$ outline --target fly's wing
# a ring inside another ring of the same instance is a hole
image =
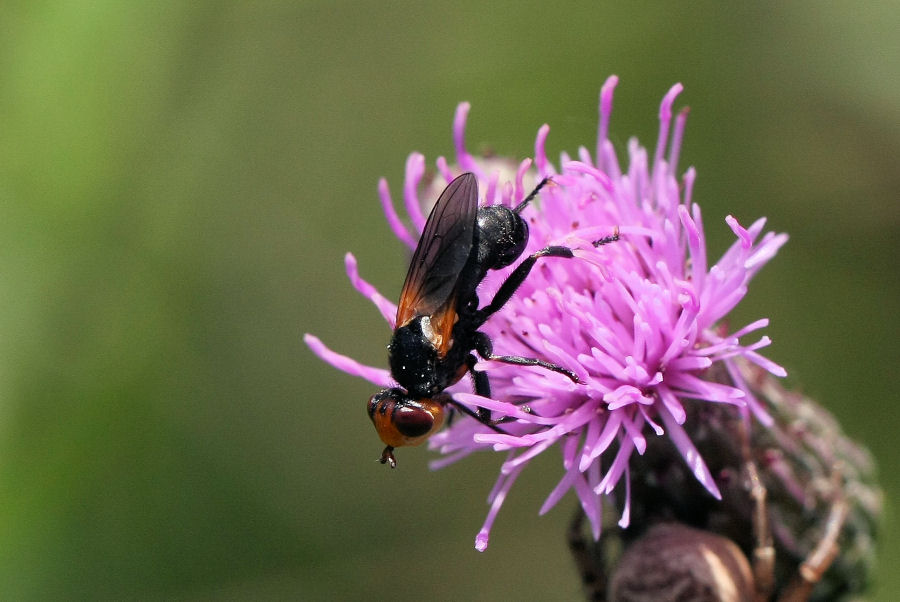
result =
[[[455,320],[455,289],[461,272],[472,248],[478,203],[477,180],[473,174],[465,173],[453,180],[439,197],[428,218],[411,262],[399,301],[396,324],[398,328],[417,316],[428,315],[443,325],[440,329],[446,333],[449,340],[449,330]]]

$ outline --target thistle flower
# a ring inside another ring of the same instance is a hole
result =
[[[714,477],[686,428],[686,401],[728,405],[768,426],[773,420],[753,394],[736,362],[741,358],[778,377],[786,371],[757,352],[771,342],[764,336],[748,344],[742,339],[769,324],[763,318],[730,332],[722,320],[746,294],[749,281],[788,239],[785,234],[764,233],[765,218],[745,228],[731,215],[725,219],[736,240],[718,261],[709,266],[700,208],[691,199],[695,173],[691,168],[678,180],[676,169],[687,114],[684,110],[673,119],[672,106],[682,87],[675,85],[661,101],[659,136],[652,156],[634,140],[629,142],[627,164],[622,166],[607,135],[617,77],[605,82],[600,95],[598,138],[594,155],[581,147],[576,161],[564,154],[557,169],[545,156],[546,124],[538,130],[534,162],[526,159],[516,167],[502,159],[478,159],[465,150],[464,135],[469,104],[459,105],[453,129],[457,165],[437,159],[438,181],[433,183],[428,200],[463,170],[477,174],[486,203],[516,204],[540,177],[551,177],[556,186],[545,188],[539,203],[522,212],[531,229],[526,254],[549,245],[564,245],[577,250],[573,259],[546,259],[535,268],[511,300],[482,327],[493,340],[495,353],[541,358],[576,372],[581,383],[540,368],[481,362],[474,369],[490,372],[493,399],[473,395],[465,380],[448,389],[458,403],[508,419],[501,434],[464,415],[430,439],[430,446],[445,456],[432,464],[439,468],[479,450],[505,451],[506,457],[489,498],[490,510],[475,543],[478,550],[487,548],[491,526],[517,477],[533,458],[554,446],[562,453],[563,475],[539,511],[547,512],[571,489],[579,499],[595,539],[600,537],[603,499],[622,491],[619,524],[625,528],[630,522],[630,458],[647,450],[647,438],[669,438],[693,476],[713,498],[722,498]],[[387,369],[365,366],[326,347],[318,338],[306,334],[305,341],[318,356],[339,369],[385,387],[394,384]],[[415,153],[408,158],[403,195],[408,216],[418,234],[426,220],[418,192],[425,174],[424,157]],[[347,254],[345,264],[352,286],[372,301],[392,328],[397,307],[360,277],[354,256]],[[396,213],[387,184],[383,179],[378,187],[388,223],[399,239],[413,249],[417,240]],[[488,275],[480,290],[481,298],[490,298],[514,266]],[[596,250],[589,242],[609,234],[615,225],[620,229],[621,241]],[[728,373],[728,380],[707,378],[712,371]]]

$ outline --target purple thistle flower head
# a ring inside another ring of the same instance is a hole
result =
[[[482,361],[474,369],[490,372],[493,399],[474,395],[465,379],[447,390],[458,403],[508,419],[501,434],[463,415],[429,440],[430,447],[445,456],[432,464],[437,469],[481,449],[503,452],[507,455],[489,499],[490,511],[475,543],[478,551],[487,548],[490,529],[513,483],[531,459],[554,446],[562,453],[563,475],[540,509],[543,514],[573,489],[597,538],[600,534],[603,501],[617,486],[626,488],[619,525],[628,526],[630,509],[629,457],[645,452],[648,437],[669,437],[696,479],[716,498],[722,497],[710,471],[685,429],[685,400],[731,405],[766,425],[772,420],[750,391],[736,363],[741,357],[780,377],[786,371],[757,352],[771,342],[764,336],[748,344],[742,339],[767,325],[765,318],[729,332],[723,320],[745,295],[749,281],[787,240],[786,234],[763,233],[765,218],[745,228],[731,215],[724,220],[736,239],[722,257],[710,266],[699,206],[691,200],[695,171],[691,168],[679,179],[676,168],[687,111],[673,118],[672,107],[682,85],[675,85],[661,101],[659,136],[652,156],[634,140],[629,141],[627,165],[621,165],[607,135],[617,77],[610,77],[600,91],[598,138],[593,158],[586,148],[579,149],[577,161],[564,154],[557,167],[547,159],[544,146],[550,128],[545,125],[538,130],[534,162],[476,158],[467,152],[463,139],[469,104],[459,105],[453,129],[457,165],[437,159],[439,176],[424,198],[431,199],[461,171],[476,173],[486,204],[516,205],[541,177],[551,177],[556,185],[545,187],[538,202],[522,211],[531,231],[525,255],[552,244],[575,248],[575,259],[547,258],[534,269],[511,300],[481,328],[493,341],[495,353],[540,358],[576,372],[580,383],[541,368]],[[415,153],[408,158],[402,197],[413,228],[420,234],[426,219],[419,193],[425,172],[424,157]],[[367,379],[382,388],[394,385],[388,370],[364,366],[327,348],[318,338],[306,334],[305,341],[318,356],[339,369]],[[397,308],[358,275],[355,257],[346,255],[346,270],[353,286],[372,301],[392,328]],[[399,239],[413,249],[417,240],[396,213],[387,184],[383,179],[378,187],[388,223]],[[478,294],[488,300],[515,266],[487,274]],[[610,234],[617,225],[621,236],[619,242],[594,249],[590,242]],[[727,383],[707,377],[714,369],[728,372]]]

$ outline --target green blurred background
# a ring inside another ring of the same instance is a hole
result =
[[[608,74],[620,75],[611,135],[622,145],[633,134],[654,146],[659,100],[675,81],[686,85],[678,106],[691,106],[681,167],[697,166],[696,200],[701,203],[714,257],[733,237],[722,220],[730,212],[746,223],[763,214],[792,240],[755,282],[734,323],[769,315],[774,343],[767,354],[790,370],[789,382],[833,409],[850,435],[866,442],[879,459],[889,512],[875,600],[891,600],[900,588],[898,530],[889,513],[900,490],[896,461],[900,210],[900,4],[694,2],[690,9],[651,3],[615,6],[527,2],[483,3],[279,2],[107,2],[3,2],[0,51],[0,595],[3,599],[114,598],[567,599],[581,593],[563,538],[573,498],[539,519],[537,510],[559,475],[557,454],[539,459],[512,490],[484,555],[472,549],[500,458],[479,456],[434,474],[426,469],[430,452],[409,449],[394,472],[373,462],[382,448],[363,410],[373,387],[317,361],[300,340],[306,330],[365,362],[383,366],[388,332],[378,313],[351,289],[343,273],[343,254],[354,251],[364,276],[393,298],[404,276],[406,257],[382,218],[375,185],[382,174],[399,193],[406,155],[416,149],[432,159],[451,152],[451,120],[458,101],[472,101],[468,146],[515,157],[531,156],[537,127],[548,122],[551,154],[594,145],[598,90]]]

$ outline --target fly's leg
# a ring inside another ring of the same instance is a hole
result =
[[[506,304],[515,292],[527,277],[538,259],[545,257],[574,258],[572,249],[562,246],[548,246],[528,256],[505,280],[489,305],[480,310],[478,325],[482,324],[493,314]],[[619,234],[618,227],[615,227],[613,235],[592,242],[594,248],[619,240]],[[523,364],[527,365],[541,365],[539,364]]]
[[[467,359],[467,363],[469,372],[472,376],[476,394],[480,396],[490,398],[491,394],[490,380],[486,372],[474,370],[474,366],[478,361],[476,356],[470,354]],[[478,408],[477,416],[472,416],[477,418],[482,423],[490,427],[497,432],[507,434],[502,430],[496,427],[496,425],[517,420],[513,417],[506,417],[498,419],[492,419],[491,414],[491,410],[484,408]],[[530,412],[529,407],[520,407],[521,411]],[[480,332],[475,334],[477,339],[478,335],[487,336]],[[465,412],[471,415],[473,415],[469,412]]]
[[[453,408],[487,426],[497,433],[504,434],[510,434],[497,426],[497,424],[514,420],[512,417],[495,420],[491,419],[491,410],[479,407],[476,412],[463,404],[458,402],[447,395],[446,403],[450,404]],[[474,366],[478,360],[474,355],[470,354],[466,360],[467,367],[469,372],[472,376],[474,382],[476,395],[489,398],[491,397],[491,390],[488,375],[484,372],[479,372],[474,370]],[[451,414],[448,420],[448,425],[452,423],[454,414]]]
[[[467,361],[468,370],[472,377],[476,394],[487,398],[491,398],[491,392],[490,381],[487,373],[485,372],[474,370],[474,367],[478,360],[476,356],[469,354]],[[478,336],[482,333],[476,333],[476,341]]]
[[[469,373],[472,375],[476,394],[487,398],[491,398],[491,390],[489,377],[487,373],[474,370],[474,366],[478,359],[473,355],[469,354],[467,361]],[[486,424],[492,424],[491,411],[484,408],[478,408],[478,412],[479,420]]]
[[[577,384],[581,383],[577,375],[571,371],[555,364],[534,358],[529,358],[517,356],[502,356],[493,354],[493,347],[491,339],[485,334],[481,332],[476,332],[474,336],[474,347],[480,356],[486,360],[497,361],[514,365],[527,366],[538,366],[554,372],[562,374]]]
[[[524,281],[539,258],[548,257],[574,258],[572,249],[562,246],[549,246],[530,255],[509,275],[493,298],[490,304],[477,312],[475,322],[478,327],[506,303]],[[529,366],[537,366],[564,375],[577,384],[582,383],[577,375],[570,370],[543,360],[518,356],[508,356],[494,355],[492,342],[488,336],[480,331],[474,334],[474,349],[485,360],[497,361],[514,365]],[[476,393],[490,398],[490,387],[487,374],[477,372],[473,369],[476,359],[471,354],[467,360],[469,369],[473,375]],[[500,432],[495,425],[507,419],[496,421],[490,419],[490,410],[479,408],[478,412],[479,420],[485,424]],[[618,225],[611,235],[591,243],[596,247],[617,241],[619,237]],[[514,211],[518,213],[538,192],[549,180],[545,178]],[[464,409],[458,404],[454,404],[469,415],[472,410]]]
[[[477,331],[473,338],[474,348],[480,356],[486,360],[497,361],[514,365],[531,366],[538,366],[565,375],[578,385],[581,381],[575,373],[560,366],[539,359],[514,356],[499,356],[493,354],[492,340],[483,332]],[[490,386],[487,373],[474,370],[474,365],[477,361],[476,357],[470,354],[468,359],[469,371],[473,376],[476,393],[482,396],[490,397]],[[479,407],[477,419],[497,432],[507,434],[495,426],[499,423],[514,421],[513,416],[499,419],[491,419],[491,410]],[[466,413],[472,415],[472,411],[464,408],[459,404],[454,404]],[[522,407],[522,411],[530,412],[530,408]]]

